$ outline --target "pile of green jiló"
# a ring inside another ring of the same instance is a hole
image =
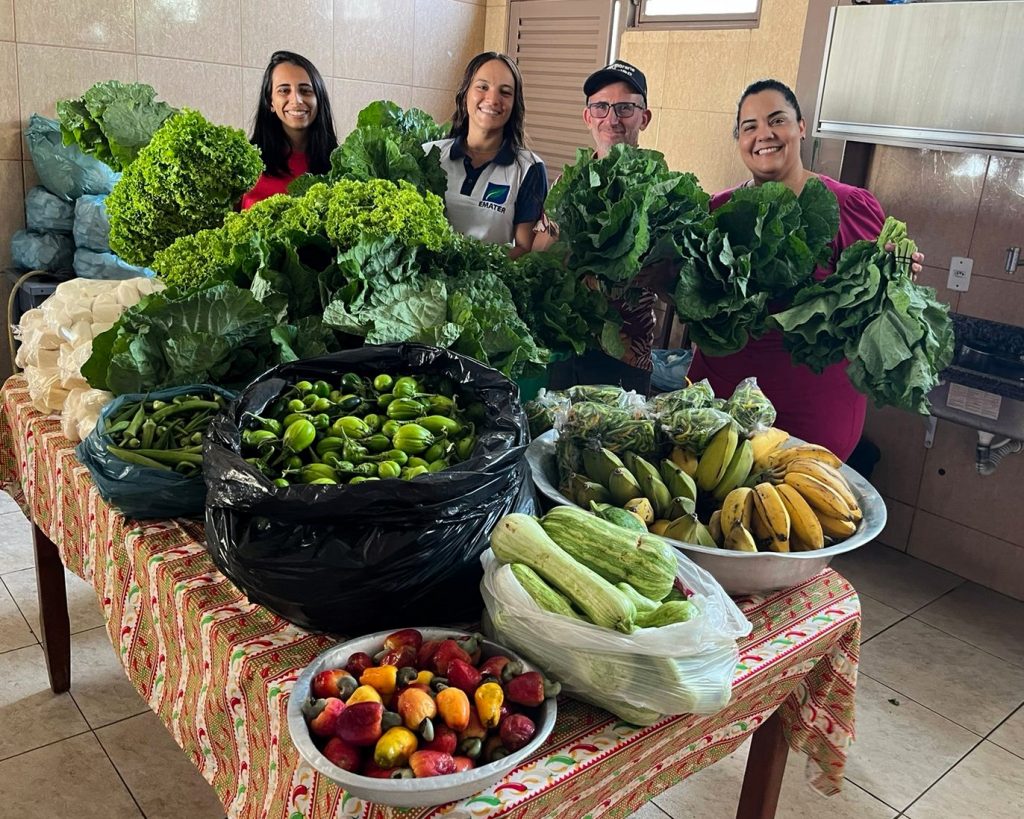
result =
[[[735,353],[766,332],[770,302],[787,299],[812,276],[816,266],[828,261],[831,243],[838,229],[838,206],[835,196],[817,179],[809,179],[799,197],[782,183],[773,182],[734,190],[729,200],[682,234],[681,265],[674,298],[676,310],[702,352],[716,357]]]
[[[905,223],[889,217],[876,241],[859,240],[843,251],[834,273],[821,282],[810,284],[797,292],[789,308],[772,316],[770,322],[782,330],[784,343],[795,362],[803,363],[817,373],[845,358],[850,362],[846,370],[855,388],[870,397],[878,406],[889,405],[923,414],[929,414],[928,392],[937,385],[941,371],[951,363],[955,347],[953,327],[948,315],[948,306],[937,301],[934,289],[914,284],[910,271],[911,257],[918,247],[907,235]],[[884,250],[887,243],[895,244],[894,252]]]
[[[176,472],[185,477],[191,477],[201,472],[203,460],[202,453],[203,435],[213,417],[223,409],[226,403],[225,398],[216,392],[207,397],[193,394],[179,395],[167,401],[145,399],[125,405],[117,416],[109,419],[105,434],[117,443],[106,447],[111,454],[125,462],[156,469]]]
[[[324,380],[297,382],[282,393],[261,416],[249,415],[244,419],[241,455],[279,488],[295,484],[330,485],[352,485],[372,480],[391,479],[411,480],[421,475],[440,471],[470,458],[477,442],[476,425],[485,420],[485,408],[479,401],[470,401],[463,411],[454,384],[445,378],[380,375],[370,378],[347,372],[336,385]]]

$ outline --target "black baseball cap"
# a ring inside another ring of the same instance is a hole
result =
[[[647,93],[647,84],[645,75],[636,67],[624,61],[616,61],[590,75],[585,82],[583,88],[585,96],[589,97],[604,87],[616,82],[625,82],[644,98],[646,105]]]

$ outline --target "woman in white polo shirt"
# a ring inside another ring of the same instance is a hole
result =
[[[546,170],[541,158],[523,147],[524,105],[521,76],[515,63],[508,56],[495,52],[485,52],[470,60],[456,95],[456,107],[449,138],[424,144],[425,151],[437,145],[441,154],[441,164],[449,177],[445,199],[448,219],[457,231],[485,242],[513,245],[509,254],[514,258],[530,250],[534,239],[533,228],[541,217],[548,187]]]

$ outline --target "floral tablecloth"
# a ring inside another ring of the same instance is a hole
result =
[[[459,804],[403,811],[366,803],[347,794],[302,762],[289,738],[285,715],[290,690],[300,670],[334,641],[328,636],[303,631],[247,600],[215,567],[204,549],[202,523],[182,520],[141,523],[125,519],[105,505],[54,418],[41,416],[31,406],[24,379],[15,375],[4,384],[0,434],[0,482],[56,545],[67,568],[93,585],[100,599],[110,636],[129,678],[219,796],[231,817],[398,817],[420,819],[430,816],[486,817],[626,817],[658,793],[730,753],[779,707],[790,748],[809,757],[812,784],[825,794],[838,791],[853,729],[854,694],[860,639],[860,604],[851,584],[831,569],[781,594],[739,601],[755,628],[741,646],[731,705],[713,717],[677,716],[645,728],[632,727],[599,709],[562,697],[556,727],[539,754],[494,787]]]

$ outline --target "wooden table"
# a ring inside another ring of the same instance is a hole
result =
[[[130,522],[105,505],[54,418],[44,418],[31,408],[24,380],[16,375],[4,385],[0,432],[0,483],[22,506],[32,521],[44,647],[52,690],[65,692],[71,684],[69,627],[63,570],[65,566],[94,586],[99,595],[108,632],[130,680],[218,794],[230,817],[350,816],[423,818],[440,814],[442,807],[403,811],[363,802],[347,794],[300,761],[286,727],[287,700],[298,672],[335,639],[299,629],[249,601],[214,566],[202,544],[202,524],[192,521]],[[654,796],[734,750],[753,732],[737,817],[772,817],[777,804],[788,747],[808,755],[818,764],[813,785],[826,794],[838,791],[853,729],[853,707],[860,634],[860,607],[855,591],[841,576],[829,570],[803,584],[767,598],[748,598],[739,602],[755,629],[742,645],[730,705],[712,717],[676,716],[645,728],[633,727],[596,708],[562,697],[556,727],[539,753],[491,789],[464,801],[456,815],[479,817],[626,817]]]

